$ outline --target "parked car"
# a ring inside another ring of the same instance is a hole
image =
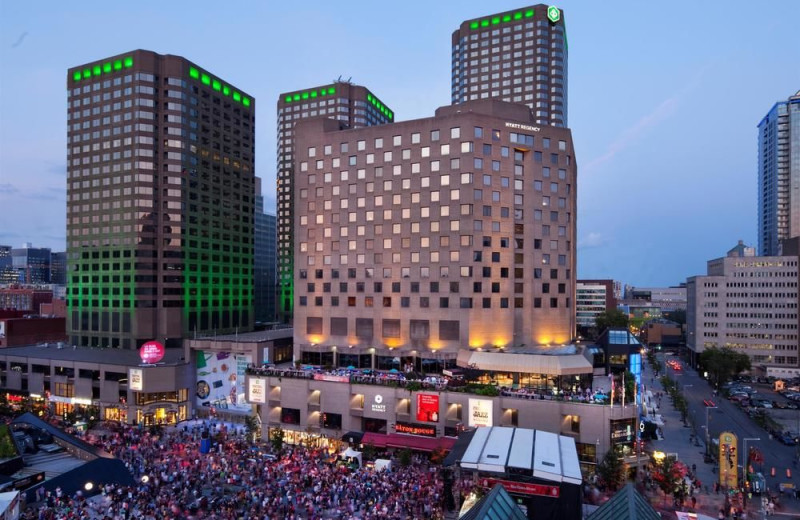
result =
[[[793,446],[797,445],[797,443],[796,439],[787,433],[784,433],[778,436],[778,440],[785,445],[789,446]]]

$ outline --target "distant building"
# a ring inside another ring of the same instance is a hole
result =
[[[57,252],[51,253],[50,274],[50,283],[56,285],[66,285],[67,256],[66,252]]]
[[[18,283],[18,276],[16,272],[12,267],[11,246],[5,245],[0,245],[0,286]]]
[[[620,303],[634,307],[658,307],[662,313],[675,310],[686,310],[687,301],[686,294],[686,286],[683,284],[679,286],[665,287],[642,287],[626,286],[626,290],[624,300]]]
[[[12,309],[24,311],[31,314],[38,314],[40,311],[40,304],[51,303],[53,299],[53,291],[45,289],[38,289],[13,286],[11,287],[0,288],[0,309]]]
[[[798,253],[795,238],[784,245],[796,245],[783,256],[755,256],[755,248],[745,246],[741,241],[724,257],[708,261],[707,275],[694,276],[687,280],[688,307],[687,312],[687,345],[695,363],[702,352],[711,347],[727,347],[749,355],[754,369],[770,373],[770,369],[798,368]]]
[[[454,105],[476,100],[493,99],[528,105],[535,124],[567,127],[568,61],[567,37],[563,11],[553,6],[540,4],[464,21],[452,36],[451,98]]]
[[[295,294],[294,274],[299,266],[295,265],[294,252],[295,242],[294,232],[296,210],[294,187],[296,183],[294,165],[296,147],[294,126],[297,121],[312,118],[324,118],[337,120],[344,128],[358,128],[389,123],[395,120],[395,113],[367,88],[344,81],[336,81],[326,85],[281,93],[277,103],[277,162],[278,168],[277,179],[278,293],[278,306],[279,320],[286,323],[292,323]],[[324,156],[330,155],[332,151],[325,151]],[[338,156],[341,150],[335,150]],[[346,162],[340,166],[346,168]]]
[[[261,189],[261,179],[256,177],[255,213],[254,264],[254,305],[255,321],[259,323],[267,323],[276,321],[276,283],[277,251],[276,216],[264,212],[264,199]]]
[[[647,345],[659,345],[663,347],[676,347],[680,345],[683,339],[682,325],[666,319],[655,319],[645,323],[642,329],[642,337]]]
[[[17,282],[23,284],[35,285],[40,284],[50,284],[51,249],[47,248],[33,248],[31,243],[26,243],[20,248],[11,249],[12,267],[17,275]]]
[[[30,345],[45,342],[63,342],[67,340],[66,329],[66,321],[64,317],[52,318],[35,316],[37,317],[9,318],[0,318],[0,348]]]
[[[576,285],[576,322],[578,327],[593,327],[597,316],[601,313],[617,308],[617,300],[614,293],[614,289],[615,281],[608,279],[604,280],[577,280]]]
[[[800,90],[787,100],[776,103],[758,125],[758,253],[764,256],[773,256],[780,255],[779,245],[782,240],[800,235],[800,153]]]

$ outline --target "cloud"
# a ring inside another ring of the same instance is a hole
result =
[[[21,34],[18,38],[16,42],[11,45],[11,48],[16,48],[20,46],[21,45],[28,34],[27,30]]]
[[[4,195],[8,196],[9,195],[15,195],[19,193],[19,189],[15,185],[8,183],[0,184],[0,196]]]
[[[610,160],[633,144],[649,130],[666,120],[674,114],[683,98],[696,87],[706,69],[701,69],[690,82],[660,103],[650,112],[642,117],[631,126],[627,128],[613,141],[604,154],[591,160],[581,169],[585,172],[590,172]]]
[[[607,244],[608,240],[602,233],[596,232],[590,232],[590,233],[578,241],[578,248],[584,249],[601,247]]]

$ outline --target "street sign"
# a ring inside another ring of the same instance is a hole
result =
[[[732,489],[736,489],[738,485],[738,467],[737,463],[738,443],[738,438],[733,432],[725,431],[720,434],[719,439],[719,471],[720,485]]]

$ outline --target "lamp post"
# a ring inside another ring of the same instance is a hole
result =
[[[749,461],[749,453],[747,449],[747,445],[748,441],[752,441],[756,442],[762,440],[759,438],[742,438],[743,443],[742,462],[742,478],[743,488],[747,479],[746,478],[748,467],[747,469],[747,464]],[[748,490],[744,490],[742,494],[743,506],[746,507],[747,491]]]
[[[706,444],[705,451],[705,455],[708,456],[709,454],[710,435],[709,426],[709,409],[718,409],[717,405],[712,407],[706,407],[705,435]]]

